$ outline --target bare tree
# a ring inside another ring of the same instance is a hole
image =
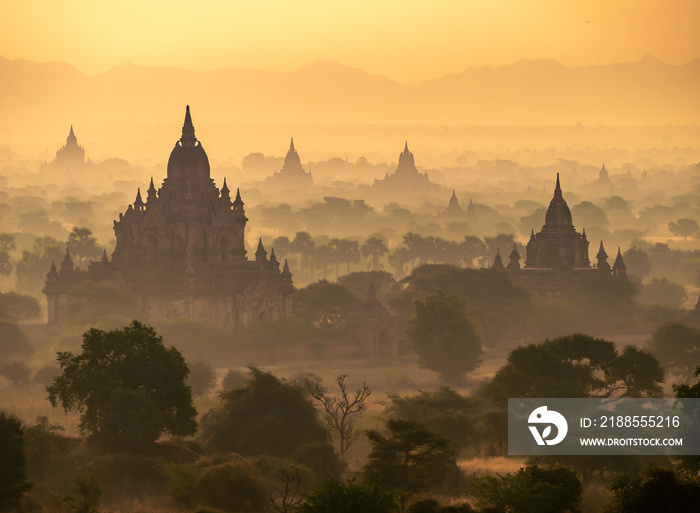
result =
[[[288,513],[296,509],[296,507],[303,502],[303,496],[299,493],[301,482],[301,476],[297,467],[293,467],[293,473],[286,468],[282,473],[279,479],[283,486],[283,490],[275,496],[270,496],[269,500],[271,505],[274,510],[280,513]]]
[[[312,397],[321,403],[325,410],[325,421],[331,431],[338,439],[340,459],[344,459],[344,454],[359,436],[361,432],[354,430],[355,417],[365,411],[367,407],[365,401],[371,394],[370,388],[363,382],[362,387],[357,389],[354,394],[348,392],[345,381],[348,375],[340,375],[336,379],[340,394],[332,395],[324,388],[322,378],[317,379],[311,391]]]

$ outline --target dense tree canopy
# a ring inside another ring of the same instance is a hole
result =
[[[572,512],[578,511],[582,490],[582,486],[573,471],[567,468],[559,467],[547,469],[536,466],[528,466],[512,474],[489,476],[478,479],[474,487],[474,491],[478,498],[480,506],[489,507],[498,512],[537,513],[559,513],[567,511]]]
[[[319,327],[326,328],[335,326],[344,320],[353,312],[358,310],[362,302],[358,297],[351,293],[341,284],[328,282],[327,280],[320,280],[297,291],[294,297],[295,315]]]
[[[186,381],[189,371],[181,354],[174,348],[166,348],[161,337],[151,328],[135,320],[130,326],[106,332],[92,328],[83,335],[82,353],[58,352],[58,363],[63,371],[47,389],[52,406],[59,404],[66,410],[76,410],[81,413],[80,430],[111,447],[136,449],[154,441],[164,430],[176,435],[192,435],[196,428],[196,413]]]
[[[26,461],[23,446],[23,434],[24,430],[20,421],[4,412],[0,412],[0,511],[15,511],[21,497],[24,492],[32,487],[26,480]]]
[[[328,441],[328,436],[322,425],[314,407],[302,390],[281,380],[269,373],[251,366],[249,376],[245,387],[232,390],[226,390],[220,396],[220,404],[204,415],[201,425],[201,435],[204,443],[211,450],[225,452],[234,452],[245,455],[267,454],[279,457],[288,457],[305,444]]]
[[[18,325],[7,321],[0,321],[0,363],[6,358],[11,358],[30,355],[33,351],[28,338],[21,330]]]
[[[37,299],[33,296],[19,294],[11,291],[4,293],[0,293],[0,310],[2,317],[7,320],[24,319],[30,319],[39,316],[41,310]]]
[[[532,298],[526,290],[511,283],[506,273],[496,272],[489,269],[465,269],[450,265],[435,264],[417,267],[411,274],[398,283],[403,288],[392,300],[392,305],[403,320],[407,321],[414,311],[413,301],[417,298],[423,298],[439,289],[449,295],[454,294],[465,298],[469,313],[474,311],[474,317],[479,326],[481,335],[488,341],[496,340],[501,336],[517,329],[520,334],[532,310]]]
[[[397,511],[396,501],[390,493],[374,485],[363,485],[352,481],[345,483],[335,479],[330,479],[315,488],[305,495],[305,502],[298,507],[298,513],[391,513]]]
[[[456,477],[459,473],[454,452],[446,438],[431,431],[418,422],[399,419],[390,419],[385,424],[391,435],[386,437],[376,430],[366,432],[372,446],[368,464],[364,467],[364,474],[367,481],[392,488],[416,492],[436,488],[450,478]]]
[[[614,343],[582,334],[576,334],[516,348],[509,354],[506,365],[498,371],[489,386],[489,393],[502,404],[510,397],[652,397],[660,395],[664,374],[658,362],[650,354],[629,346],[618,352]]]
[[[651,466],[639,472],[621,474],[615,477],[610,487],[613,493],[612,505],[609,509],[609,513],[674,513],[678,512],[693,513],[700,513],[700,484],[697,479],[677,473],[673,469]]]
[[[655,332],[648,346],[649,351],[658,359],[668,373],[684,380],[690,379],[700,359],[700,330],[678,323],[671,323],[660,326]]]
[[[421,366],[438,372],[447,381],[456,381],[462,378],[464,373],[475,369],[481,362],[482,349],[480,337],[475,326],[468,313],[465,299],[456,295],[446,296],[444,292],[438,290],[436,293],[415,301],[415,314],[409,321],[407,333],[413,348],[419,354]]]
[[[417,395],[402,397],[395,393],[388,393],[389,402],[384,410],[394,418],[399,418],[419,422],[438,434],[449,439],[452,447],[459,451],[465,448],[470,444],[477,442],[478,435],[477,431],[478,399],[461,395],[451,388],[447,387],[442,387],[433,392],[418,391]]]

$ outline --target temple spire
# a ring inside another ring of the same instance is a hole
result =
[[[293,137],[291,137],[290,149],[289,150],[290,152],[294,152],[295,151]]]
[[[407,146],[407,141],[405,141],[405,147],[404,151],[405,153],[409,153],[408,144]]]
[[[185,118],[182,131],[182,136],[181,140],[184,145],[193,145],[196,140],[195,131],[191,117],[189,105],[186,105],[186,111]]]
[[[559,174],[557,171],[556,187],[555,185],[554,197],[562,197],[562,193],[560,183],[560,179]]]
[[[151,177],[150,183],[149,187],[147,191],[147,203],[148,203],[157,199],[157,191],[154,185],[153,177]]]
[[[255,254],[256,260],[257,261],[266,261],[267,259],[267,252],[264,248],[262,241],[262,240],[261,236],[259,239],[259,243]]]
[[[493,265],[492,264],[492,269],[495,270],[501,271],[505,269],[505,268],[502,262],[502,258],[500,254],[500,248],[497,248],[497,253],[495,257]]]

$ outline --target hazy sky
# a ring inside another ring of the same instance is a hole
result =
[[[0,57],[68,62],[93,75],[125,63],[199,69],[246,67],[286,72],[319,59],[331,59],[406,83],[442,76],[472,67],[506,65],[521,59],[554,59],[570,66],[635,61],[649,53],[669,64],[682,64],[700,56],[700,38],[697,27],[700,17],[699,0],[333,0],[204,0],[199,2],[172,0],[73,0],[62,2],[39,0],[0,0]]]

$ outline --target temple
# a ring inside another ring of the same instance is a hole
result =
[[[619,247],[615,265],[611,268],[607,261],[608,257],[601,240],[596,266],[592,267],[588,255],[589,242],[584,228],[580,234],[574,227],[571,212],[563,196],[558,173],[554,193],[545,215],[545,223],[537,234],[533,229],[526,247],[525,267],[521,266],[519,253],[515,244],[509,256],[509,264],[504,266],[499,251],[495,256],[492,269],[507,271],[512,281],[534,292],[555,294],[566,286],[571,276],[589,272],[603,273],[619,278],[626,278],[626,268]]]
[[[460,205],[454,189],[453,190],[447,208],[439,213],[437,218],[445,221],[462,220],[466,219],[466,212],[462,209]]]
[[[54,160],[49,163],[44,162],[42,167],[53,167],[62,170],[74,170],[82,168],[87,164],[91,164],[89,160],[86,161],[84,148],[77,143],[77,138],[74,133],[73,126],[71,125],[69,134],[66,140],[66,144],[57,151]]]
[[[407,141],[403,152],[399,156],[399,161],[397,169],[390,176],[388,172],[382,180],[376,179],[373,184],[373,189],[385,192],[409,191],[413,192],[427,187],[434,188],[438,186],[430,181],[427,173],[420,173],[416,167],[413,154],[409,151]]]
[[[314,183],[311,174],[305,171],[302,166],[300,158],[294,146],[294,141],[292,137],[290,147],[285,158],[283,166],[280,171],[265,179],[263,184],[267,190],[282,190],[305,189],[313,187]]]
[[[243,201],[238,190],[233,202],[225,179],[219,191],[211,177],[208,158],[202,144],[197,140],[188,105],[181,136],[170,155],[167,167],[167,176],[157,190],[152,178],[144,200],[139,188],[134,201],[114,223],[116,246],[110,262],[105,252],[100,262],[91,262],[87,271],[77,270],[67,252],[59,271],[53,264],[47,276],[44,290],[48,303],[49,325],[60,325],[64,308],[74,285],[92,281],[109,281],[128,289],[145,319],[197,318],[224,327],[246,326],[250,321],[285,317],[291,314],[292,275],[285,260],[282,271],[272,249],[269,257],[260,239],[253,261],[246,258],[245,237],[246,218]]]

